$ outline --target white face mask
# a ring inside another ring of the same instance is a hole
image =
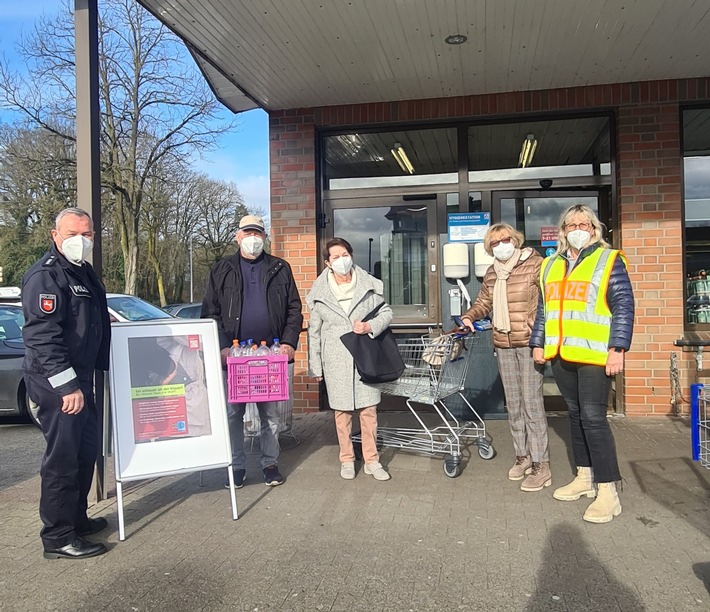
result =
[[[331,267],[334,272],[342,276],[346,275],[350,272],[353,263],[351,257],[342,256],[337,259],[331,263]]]
[[[575,249],[579,251],[586,246],[591,238],[590,232],[578,229],[572,231],[568,233],[566,237],[569,244]]]
[[[248,255],[255,257],[257,257],[263,252],[264,242],[262,238],[257,236],[246,236],[241,242],[240,248]]]
[[[61,251],[70,263],[77,265],[82,265],[91,252],[93,247],[93,241],[85,236],[80,235],[76,235],[62,240]]]
[[[508,243],[501,243],[492,249],[493,254],[495,258],[501,261],[506,261],[510,259],[514,252],[516,248],[512,241]]]

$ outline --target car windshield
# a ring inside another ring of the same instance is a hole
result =
[[[24,324],[24,317],[21,308],[15,308],[4,306],[0,306],[0,340],[11,340],[21,338],[21,331]]]
[[[137,321],[167,318],[172,318],[171,315],[157,307],[133,296],[116,296],[107,298],[108,306],[117,313],[129,321]]]

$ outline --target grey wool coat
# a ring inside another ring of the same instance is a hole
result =
[[[316,280],[306,299],[310,314],[308,333],[309,369],[312,376],[323,377],[326,385],[330,407],[336,410],[349,411],[376,405],[380,402],[380,390],[361,382],[350,353],[340,339],[342,335],[351,331],[356,320],[361,320],[384,300],[383,283],[354,265],[356,283],[349,313],[345,312],[336,299],[328,283],[329,268],[325,269]],[[376,337],[390,326],[393,315],[390,306],[386,303],[369,322],[372,329],[371,336]]]

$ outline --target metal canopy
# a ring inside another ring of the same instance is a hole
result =
[[[610,83],[707,76],[707,54],[710,37],[710,3],[706,0],[490,0],[176,0],[138,0],[145,7],[187,42],[220,100],[235,112],[260,107],[271,110],[546,89]],[[462,45],[447,45],[445,37],[458,34],[468,37]]]

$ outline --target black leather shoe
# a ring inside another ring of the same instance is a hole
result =
[[[44,549],[44,558],[49,559],[57,559],[61,558],[74,559],[79,559],[97,556],[107,552],[107,548],[101,543],[91,543],[85,540],[80,537],[76,537],[70,544],[56,549]]]
[[[80,536],[85,536],[94,534],[98,533],[103,530],[109,525],[106,519],[102,517],[93,519],[89,519],[87,524],[76,528],[76,533]]]

